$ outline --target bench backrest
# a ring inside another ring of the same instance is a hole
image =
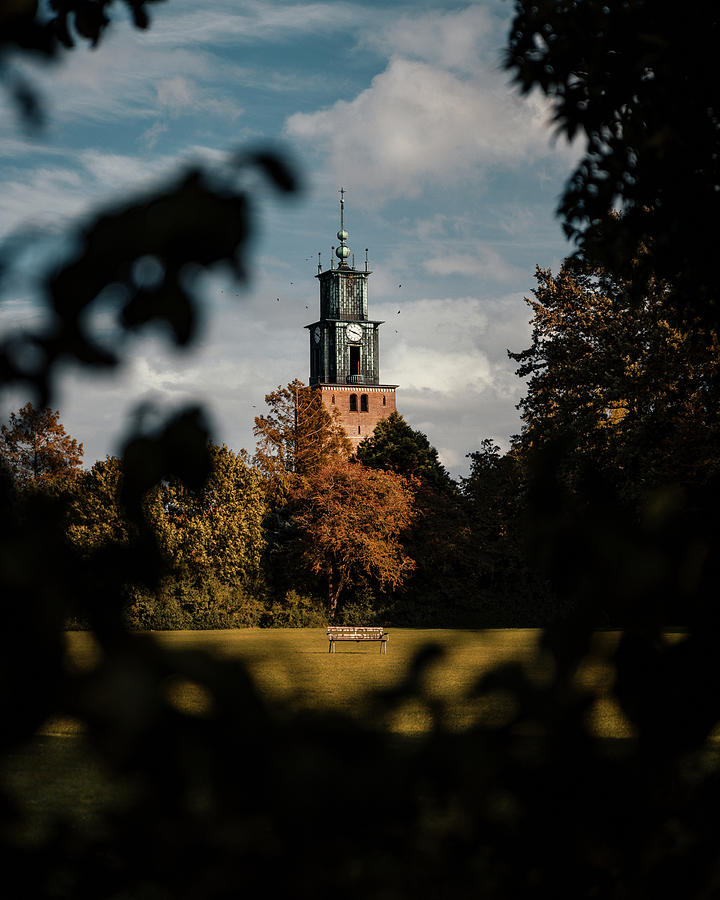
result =
[[[365,626],[328,626],[327,631],[328,637],[362,640],[363,639],[376,640],[383,636],[384,632],[383,627]]]

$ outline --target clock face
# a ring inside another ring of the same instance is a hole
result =
[[[319,327],[316,327],[313,334],[315,343],[319,343],[321,334],[320,329]]]
[[[346,332],[347,338],[351,341],[356,342],[360,340],[362,336],[362,330],[361,326],[355,323],[352,323],[347,326]]]

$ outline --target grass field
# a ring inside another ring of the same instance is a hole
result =
[[[531,677],[542,681],[550,675],[549,663],[535,653],[539,633],[534,630],[424,630],[391,628],[387,655],[380,655],[378,643],[339,644],[335,653],[330,655],[324,629],[290,629],[156,633],[157,640],[177,649],[203,649],[210,653],[242,657],[266,701],[279,709],[329,710],[359,716],[372,693],[399,685],[419,649],[433,642],[444,652],[426,671],[418,694],[398,707],[379,725],[400,736],[420,736],[436,722],[449,731],[463,731],[479,716],[504,718],[511,711],[504,696],[479,700],[468,695],[482,673],[503,662],[523,661]],[[112,804],[117,785],[110,781],[84,745],[80,724],[67,718],[47,721],[31,745],[7,759],[0,771],[0,779],[24,808],[29,838],[41,832],[52,813],[59,810],[75,819],[79,827],[93,828],[96,808]],[[579,684],[594,688],[600,695],[592,710],[591,729],[601,738],[623,738],[631,735],[627,723],[605,692],[611,675],[599,662],[587,665],[578,675]],[[89,634],[75,632],[67,633],[69,666],[90,670],[98,662],[98,651]],[[172,686],[172,703],[189,712],[201,712],[208,699],[195,684],[179,681]],[[599,648],[609,646],[618,636],[610,633],[598,635]]]
[[[394,732],[406,735],[420,734],[431,725],[427,706],[443,709],[443,727],[456,732],[468,726],[481,711],[476,700],[467,697],[473,685],[484,672],[506,661],[523,661],[532,677],[542,680],[550,674],[547,664],[535,653],[539,632],[533,629],[456,630],[391,628],[387,654],[380,654],[378,643],[339,643],[334,654],[330,654],[324,628],[189,632],[158,632],[154,636],[169,647],[203,649],[211,653],[242,658],[266,700],[294,708],[337,711],[352,715],[364,709],[364,701],[374,692],[396,686],[403,679],[417,651],[431,643],[441,648],[443,654],[429,669],[422,688],[428,704],[410,704],[384,725]],[[601,697],[593,712],[593,730],[602,737],[624,737],[629,734],[627,723],[608,697]],[[74,667],[91,668],[97,660],[97,650],[90,637],[81,631],[67,634],[69,660]],[[177,705],[191,710],[202,707],[206,700],[191,683],[174,687]],[[580,684],[601,690],[608,685],[609,673],[598,664],[586,666],[578,676]],[[67,720],[52,720],[43,729],[44,736],[69,736],[78,733],[78,724]],[[604,633],[596,638],[603,649],[617,640],[616,634]],[[496,700],[497,714],[503,715],[501,698]]]

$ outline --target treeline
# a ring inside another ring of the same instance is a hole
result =
[[[190,489],[180,477],[164,479],[143,493],[142,518],[166,565],[160,578],[127,583],[127,621],[132,627],[151,629],[319,625],[329,620],[429,626],[513,624],[519,616],[529,619],[542,612],[523,567],[515,529],[514,469],[489,441],[473,457],[471,475],[459,485],[450,478],[424,434],[411,428],[397,412],[382,422],[353,458],[342,427],[324,410],[319,395],[297,381],[268,395],[269,412],[255,420],[259,446],[255,456],[208,443],[209,474],[202,484]],[[15,483],[17,506],[32,505],[40,494],[64,503],[67,542],[79,559],[96,561],[120,546],[129,549],[141,537],[124,507],[125,459],[110,456],[82,470],[82,446],[65,434],[57,411],[36,411],[29,403],[2,428],[3,460]],[[84,625],[80,613],[74,623]]]
[[[647,589],[667,594],[657,613],[675,623],[687,617],[683,585],[666,581],[667,560],[685,552],[692,567],[691,535],[695,534],[720,469],[718,348],[715,332],[684,329],[666,310],[667,289],[657,281],[639,305],[627,281],[576,259],[566,261],[558,275],[538,268],[530,348],[511,354],[528,386],[520,406],[524,426],[505,454],[489,439],[470,455],[470,473],[458,482],[451,479],[428,440],[396,413],[381,422],[353,457],[342,426],[323,406],[319,395],[297,380],[267,395],[267,412],[255,420],[256,455],[209,443],[209,477],[192,490],[179,478],[163,479],[144,494],[142,515],[167,566],[160,580],[127,584],[127,618],[136,629],[317,625],[328,621],[378,621],[392,625],[478,627],[547,624],[580,612],[599,625],[617,625],[627,616],[626,591],[644,577]],[[33,491],[62,491],[68,500],[67,539],[77,554],[87,557],[136,538],[123,509],[124,460],[111,457],[81,471],[82,445],[65,435],[56,413],[27,405],[2,430],[4,459],[23,495]],[[561,538],[568,543],[565,567],[582,587],[576,594],[549,589],[543,547],[550,530],[562,529],[563,510],[572,510],[574,530]],[[637,527],[648,539],[669,526],[669,547],[652,559],[645,574],[622,570],[626,555],[637,565]],[[597,568],[587,557],[588,536],[577,531],[577,520],[593,522],[608,576],[584,585],[582,567]],[[635,533],[632,543],[602,517],[611,507]]]

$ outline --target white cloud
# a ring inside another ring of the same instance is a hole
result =
[[[217,83],[221,75],[216,57],[200,48],[169,47],[153,43],[150,32],[140,33],[124,28],[116,28],[110,31],[96,51],[80,44],[50,67],[25,62],[17,64],[39,91],[53,122],[83,121],[113,124],[120,120],[145,119],[167,111],[172,106],[173,113],[180,111],[184,93],[193,110],[202,102],[210,104],[209,112],[222,110],[230,114],[237,114],[237,107],[233,99],[225,93],[226,83],[219,89]]]
[[[373,312],[386,321],[380,330],[383,362],[382,380],[402,383],[403,387],[412,390],[431,390],[448,396],[468,388],[479,391],[490,389],[504,391],[505,379],[515,366],[507,360],[506,348],[524,346],[527,339],[527,316],[521,299],[516,296],[487,301],[476,297],[429,299],[422,299],[402,307],[400,312],[386,304],[377,304]]]
[[[477,276],[501,283],[515,283],[527,275],[526,271],[510,264],[496,251],[489,247],[480,245],[469,248],[464,254],[453,254],[431,257],[423,262],[424,268],[431,273],[441,275],[454,275]]]
[[[288,118],[285,131],[293,140],[327,151],[338,182],[349,184],[360,197],[386,200],[400,196],[415,197],[429,184],[456,184],[471,175],[478,177],[487,166],[511,167],[543,155],[550,155],[546,105],[537,98],[522,99],[515,95],[495,71],[482,78],[463,78],[447,70],[427,63],[394,57],[384,72],[376,76],[369,87],[351,101],[339,100],[329,108],[312,113],[297,113]]]
[[[19,226],[47,228],[80,214],[87,208],[88,194],[81,173],[76,170],[47,164],[40,164],[29,173],[13,175],[1,182],[2,200],[0,207],[0,239]]]
[[[198,9],[196,3],[178,3],[170,16],[164,17],[160,8],[157,17],[158,24],[149,33],[150,42],[159,45],[226,44],[254,41],[279,41],[296,36],[300,33],[323,34],[358,25],[367,16],[360,5],[349,3],[279,3],[268,0],[215,0],[211,8]]]
[[[220,115],[230,120],[238,118],[244,111],[233,100],[222,96],[217,96],[211,88],[202,89],[195,83],[183,75],[176,75],[172,77],[161,80],[156,87],[157,106],[159,111],[174,117],[191,113],[201,110],[205,113],[212,113]]]
[[[394,352],[393,368],[402,372],[403,388],[410,390],[437,390],[440,386],[442,394],[453,394],[471,387],[482,389],[492,382],[492,371],[487,357],[478,350],[449,354],[442,348],[421,348],[402,343]]]
[[[385,21],[382,28],[370,29],[363,33],[361,41],[388,57],[399,56],[423,61],[453,71],[476,72],[483,65],[482,60],[494,52],[499,62],[499,53],[496,49],[499,43],[495,21],[487,5],[473,4],[464,9],[449,11],[431,11],[423,15],[405,15]]]
[[[5,179],[0,178],[0,192],[4,201],[0,205],[0,240],[17,228],[38,227],[48,230],[78,222],[90,211],[110,202],[119,203],[173,176],[186,161],[201,159],[209,164],[221,163],[228,158],[225,152],[197,145],[186,149],[178,155],[142,155],[115,153],[93,148],[78,152],[66,149],[63,154],[52,152],[48,160],[38,161],[33,168],[9,172]]]
[[[157,121],[141,135],[141,141],[148,150],[153,150],[159,139],[168,129],[168,124]]]
[[[197,100],[197,93],[193,84],[185,76],[177,75],[173,77],[161,80],[156,86],[157,102],[159,107],[167,109],[172,113],[176,113],[196,104]]]
[[[103,192],[114,194],[120,189],[152,183],[158,175],[165,172],[175,164],[176,160],[168,157],[151,159],[129,154],[109,153],[90,148],[79,155],[79,159],[86,174],[92,177],[96,189],[102,186]]]

